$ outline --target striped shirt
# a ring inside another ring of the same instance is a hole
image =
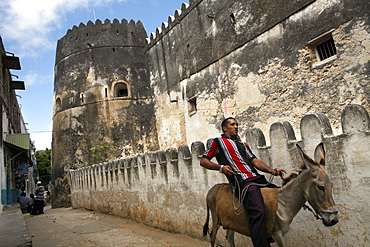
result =
[[[38,186],[35,192],[35,200],[44,200],[44,193],[45,189],[44,186]]]
[[[251,162],[256,156],[252,152],[247,143],[236,140],[232,140],[224,135],[221,137],[215,138],[211,143],[208,149],[204,154],[203,157],[210,160],[214,157],[216,157],[217,161],[220,165],[230,165],[233,170],[237,175],[237,176],[243,180],[259,175],[257,171]]]

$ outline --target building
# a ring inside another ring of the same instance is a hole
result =
[[[29,133],[28,133],[19,107],[15,90],[25,90],[24,81],[14,81],[12,78],[16,76],[11,73],[11,70],[21,70],[19,58],[10,53],[5,50],[0,36],[0,50],[1,58],[0,66],[1,70],[0,75],[0,83],[1,81],[0,92],[1,115],[0,126],[1,131],[0,140],[0,180],[1,198],[0,213],[5,205],[10,205],[16,203],[19,195],[21,191],[25,191],[28,195],[35,191],[35,181],[37,177],[37,170],[33,144],[31,142]]]

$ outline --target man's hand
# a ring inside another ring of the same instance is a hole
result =
[[[283,169],[276,168],[270,173],[273,174],[275,176],[280,176],[282,179],[284,175],[283,176],[284,172],[286,175],[286,171]]]
[[[236,175],[236,174],[232,169],[230,166],[226,165],[225,164],[222,168],[222,173],[226,175]]]

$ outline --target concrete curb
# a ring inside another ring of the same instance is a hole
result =
[[[25,221],[25,216],[29,216],[29,214],[22,214],[20,208],[16,205],[4,207],[4,211],[1,212],[0,219],[0,246],[15,247],[25,247],[32,246],[32,240],[28,231]]]

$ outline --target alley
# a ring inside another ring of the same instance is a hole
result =
[[[45,214],[31,217],[27,214],[25,217],[27,227],[32,240],[32,246],[36,247],[65,246],[87,247],[94,246],[145,247],[143,246],[162,247],[198,247],[209,246],[209,243],[188,237],[184,235],[168,233],[151,227],[118,217],[98,213],[82,209],[63,208],[55,209],[45,208]]]

